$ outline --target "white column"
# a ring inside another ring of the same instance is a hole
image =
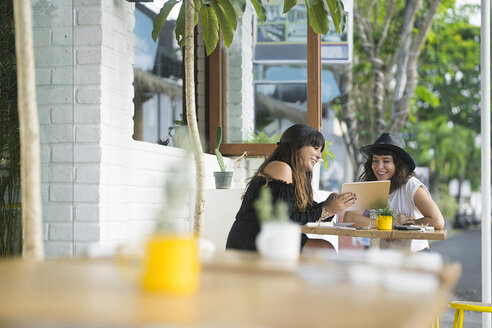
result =
[[[238,23],[233,42],[227,52],[227,128],[228,142],[240,142],[246,139],[250,133],[254,132],[254,100],[253,77],[253,47],[252,26],[251,21],[255,18],[250,4],[248,4],[242,18]]]
[[[490,164],[491,162],[490,151],[491,146],[490,137],[490,73],[490,0],[481,0],[481,119],[482,156],[481,160],[482,170],[481,179],[482,191],[482,255],[482,302],[491,303],[491,279],[492,275],[491,270],[491,184]],[[491,328],[491,313],[482,313],[482,328]]]

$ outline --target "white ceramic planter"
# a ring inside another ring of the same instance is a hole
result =
[[[261,230],[256,240],[256,245],[258,250],[261,255],[269,259],[276,260],[297,261],[300,253],[301,229],[298,224],[291,222],[267,222],[262,224]]]

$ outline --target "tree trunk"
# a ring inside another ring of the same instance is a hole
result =
[[[355,105],[352,94],[352,88],[353,84],[352,75],[353,64],[343,65],[339,81],[341,97],[342,99],[342,111],[343,115],[342,120],[345,123],[347,130],[342,129],[345,143],[354,172],[354,178],[355,176],[357,179],[358,169],[362,161],[360,154],[358,150],[359,146],[358,133],[358,127],[355,110]]]
[[[22,219],[24,231],[24,240],[23,255],[25,259],[40,260],[44,259],[42,236],[42,218],[40,184],[40,159],[39,128],[36,98],[34,57],[31,16],[31,0],[14,0],[14,10],[16,45],[18,92],[18,106],[21,152],[21,176],[22,198]]]
[[[427,12],[427,16],[423,22],[419,27],[417,36],[413,39],[408,53],[408,57],[406,69],[406,82],[403,94],[400,98],[396,98],[397,100],[391,111],[389,130],[391,132],[400,132],[407,120],[410,110],[410,103],[416,89],[418,81],[418,58],[421,50],[426,40],[428,34],[432,25],[432,21],[442,0],[434,0]]]
[[[202,230],[202,226],[205,201],[205,168],[204,157],[199,134],[197,121],[195,101],[194,68],[194,20],[195,10],[193,0],[186,0],[186,13],[185,17],[186,27],[185,56],[185,74],[186,84],[185,88],[186,108],[186,113],[189,131],[195,163],[196,171],[196,189],[195,202],[194,225],[194,233],[198,238]]]
[[[358,33],[354,36],[359,38],[362,51],[358,53],[354,52],[354,63],[362,61],[370,64],[370,69],[355,63],[354,78],[364,83],[355,85],[352,97],[343,96],[343,90],[341,100],[343,111],[338,116],[347,126],[348,132],[345,137],[345,141],[356,170],[362,159],[358,151],[359,144],[373,142],[375,136],[384,131],[401,132],[407,121],[410,111],[411,100],[414,96],[418,80],[418,58],[431,26],[433,18],[442,0],[427,0],[424,7],[421,0],[406,0],[370,1],[356,0],[354,4],[354,27]],[[347,106],[347,101],[354,101],[353,110],[348,109],[353,105]],[[370,78],[361,74],[371,74]],[[342,84],[339,88],[344,89]]]

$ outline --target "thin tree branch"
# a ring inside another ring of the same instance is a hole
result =
[[[24,225],[24,236],[25,240],[23,254],[26,259],[39,260],[44,260],[44,251],[42,237],[42,222],[40,180],[40,160],[39,127],[36,98],[34,54],[32,32],[31,0],[15,0],[14,5],[14,10],[18,87],[18,100],[21,154],[22,213]]]
[[[371,57],[373,56],[374,45],[368,38],[369,31],[367,30],[365,25],[363,23],[363,19],[361,15],[359,13],[357,9],[354,9],[354,22],[359,34],[359,38],[361,39],[362,45],[368,56]]]
[[[205,164],[203,152],[198,129],[195,101],[194,50],[194,22],[195,6],[193,0],[186,0],[183,5],[186,5],[185,16],[186,35],[185,38],[185,74],[186,84],[185,89],[186,107],[186,111],[189,133],[191,141],[196,170],[196,186],[194,220],[194,233],[198,238],[202,231],[203,218],[205,203]]]
[[[426,18],[417,28],[419,32],[413,41],[410,47],[410,51],[415,53],[419,53],[421,49],[427,38],[429,32],[432,25],[433,20],[438,8],[442,1],[443,0],[434,0],[431,5]]]
[[[369,6],[368,7],[367,12],[367,16],[368,18],[371,17],[372,13],[372,11],[374,7],[377,2],[377,0],[372,0]]]
[[[406,38],[410,37],[414,24],[418,10],[421,6],[421,0],[409,1],[410,4],[406,6],[404,16],[404,25],[400,34],[399,42],[396,50],[394,53],[386,70],[386,75],[390,74],[405,46],[405,42]]]
[[[434,0],[430,7],[426,18],[418,28],[419,32],[412,42],[408,56],[407,68],[406,72],[407,78],[407,83],[402,96],[395,104],[394,108],[392,108],[390,122],[390,131],[398,131],[402,128],[405,121],[409,114],[410,104],[411,98],[413,97],[418,81],[418,55],[427,38],[435,14],[442,0]]]
[[[376,52],[379,53],[382,45],[383,45],[386,39],[389,29],[391,25],[391,21],[393,17],[394,9],[394,7],[396,0],[392,0],[388,5],[386,12],[385,23],[384,21],[383,30],[381,36],[376,46]]]

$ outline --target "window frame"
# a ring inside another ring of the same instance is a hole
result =
[[[215,146],[216,127],[219,125],[223,126],[227,126],[226,107],[226,94],[227,86],[226,81],[225,54],[225,48],[219,39],[219,43],[215,50],[206,59],[205,65],[206,79],[206,114],[206,130],[205,132],[208,137],[209,153],[213,153]],[[322,108],[321,101],[321,36],[313,31],[308,22],[307,35],[307,124],[315,128],[316,130],[321,131]],[[228,156],[239,156],[246,152],[250,156],[263,156],[272,153],[277,144],[243,143],[231,143],[223,142],[220,147],[221,154]],[[227,129],[223,128],[223,140],[227,140],[227,135],[225,135]]]

